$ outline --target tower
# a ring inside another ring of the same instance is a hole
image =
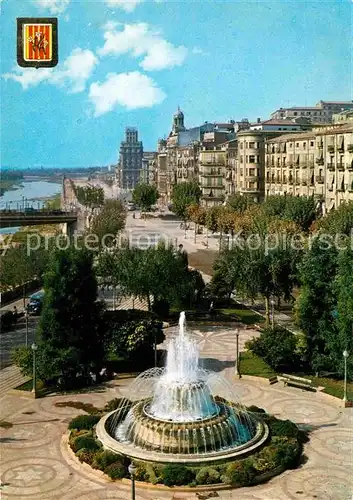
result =
[[[177,111],[173,116],[173,121],[172,130],[172,134],[175,134],[181,131],[185,131],[184,120],[184,115],[179,106],[178,107]]]

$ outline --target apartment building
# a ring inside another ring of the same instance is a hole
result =
[[[207,150],[204,146],[200,152],[199,161],[199,185],[202,191],[201,201],[201,205],[208,207],[218,205],[223,203],[225,199],[225,194],[226,188],[225,181],[227,166],[227,155],[225,149],[219,149]]]
[[[143,147],[142,142],[138,140],[138,130],[130,127],[125,129],[125,140],[121,142],[119,154],[119,160],[116,171],[116,178],[118,187],[125,189],[133,189],[140,180],[140,172],[142,167]]]
[[[300,106],[284,108],[280,108],[272,113],[271,114],[271,119],[293,119],[301,117],[306,117],[313,123],[319,123],[324,124],[331,123],[333,114],[336,114],[344,110],[353,110],[353,101],[325,101],[321,100],[314,106]]]
[[[267,196],[276,194],[302,196],[313,196],[322,201],[325,211],[339,206],[344,201],[353,200],[353,122],[339,126],[323,127],[314,131],[298,134],[287,134],[266,140],[265,177],[265,190]]]

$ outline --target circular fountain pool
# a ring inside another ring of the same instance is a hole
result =
[[[263,444],[268,436],[268,430],[266,425],[256,420],[237,400],[231,384],[220,374],[199,368],[199,352],[195,341],[187,334],[185,326],[185,314],[181,313],[179,325],[179,334],[169,342],[166,368],[153,368],[144,372],[136,378],[129,389],[129,398],[124,399],[118,409],[103,417],[97,425],[97,435],[105,447],[113,451],[135,458],[160,462],[176,462],[191,463],[203,461],[211,461],[248,454]]]

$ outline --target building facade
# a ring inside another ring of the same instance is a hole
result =
[[[312,132],[295,135],[289,134],[266,140],[265,195],[272,195],[276,194],[302,196],[314,196],[323,203],[324,210],[330,210],[337,207],[345,201],[353,200],[353,123],[337,126],[323,127]]]
[[[150,172],[153,172],[155,165],[155,161],[157,154],[157,152],[143,152],[142,163],[142,167],[140,173],[140,182],[146,184],[150,184],[150,176]],[[151,176],[152,180],[154,176]]]
[[[226,185],[225,182],[227,167],[227,155],[225,149],[219,149],[207,150],[204,146],[199,155],[199,185],[202,191],[201,200],[201,205],[208,207],[222,204],[225,200]]]
[[[142,142],[138,140],[138,132],[136,128],[126,128],[125,133],[125,140],[121,142],[119,154],[119,161],[117,166],[116,177],[117,183],[119,188],[128,189],[134,189],[140,180],[140,175],[142,166],[143,150],[143,146]]]
[[[281,108],[275,111],[271,115],[271,119],[293,119],[301,117],[305,117],[311,120],[312,123],[319,123],[324,124],[331,123],[333,115],[345,110],[353,110],[353,101],[326,101],[320,100],[315,106],[307,107],[308,106],[300,107],[301,106],[295,107]]]

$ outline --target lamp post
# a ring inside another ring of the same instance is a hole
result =
[[[273,298],[271,300],[271,315],[272,329],[274,329],[274,308],[275,302]]]
[[[239,378],[241,378],[241,376],[239,368],[239,330],[237,329],[235,330],[236,338],[236,376]]]
[[[35,342],[34,342],[31,347],[33,352],[33,383],[32,394],[33,392],[35,397],[36,395],[36,352],[38,347]]]
[[[132,461],[128,467],[128,471],[131,477],[131,499],[134,500],[135,500],[135,475],[137,468],[133,463]]]
[[[156,330],[154,333],[154,366],[157,367],[157,351],[156,334]]]
[[[26,309],[25,314],[26,330],[26,347],[28,347],[28,320],[29,319],[28,316],[28,312]]]
[[[347,401],[347,360],[349,356],[349,354],[347,350],[345,350],[343,351],[344,363],[344,391],[343,400],[345,404]]]

